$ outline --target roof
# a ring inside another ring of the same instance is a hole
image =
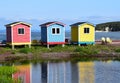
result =
[[[14,26],[18,24],[24,24],[30,26],[32,25],[25,22],[19,21],[18,22],[14,22],[9,24],[4,25],[7,27],[9,27]]]
[[[84,24],[89,24],[93,26],[95,26],[93,24],[86,22],[79,22],[75,23],[69,26],[78,26]]]
[[[48,22],[40,25],[41,27],[45,27],[43,26],[47,27],[50,26],[54,24],[58,24],[59,25],[64,26],[66,25],[60,22],[55,21],[53,22]]]

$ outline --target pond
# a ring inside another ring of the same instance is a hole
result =
[[[116,61],[110,61],[104,62],[100,61],[96,61],[94,62],[78,62],[74,63],[68,62],[61,62],[53,63],[55,62],[38,63],[33,63],[22,65],[14,65],[15,67],[19,69],[19,71],[13,74],[12,77],[15,79],[19,78],[20,79],[22,83],[118,83],[120,80],[120,62]]]

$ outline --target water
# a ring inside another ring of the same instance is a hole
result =
[[[112,61],[104,62],[100,61],[96,61],[94,62],[79,62],[75,63],[67,62],[61,62],[55,63],[51,62],[45,63],[41,63],[33,64],[33,63],[25,65],[20,65],[14,66],[21,70],[17,73],[13,74],[14,79],[20,77],[23,82],[24,83],[119,83],[120,81],[120,62],[116,61]]]
[[[120,40],[120,32],[96,32],[95,34],[95,38],[96,40],[100,40],[102,36],[103,37],[109,37],[113,40]]]
[[[113,40],[117,40],[115,39],[120,40],[120,32],[96,32],[95,34],[95,38],[96,40],[100,40],[102,36],[103,37],[109,37]],[[32,40],[40,40],[41,36],[40,38],[41,34],[40,32],[33,32],[31,33],[32,37]],[[6,40],[6,34],[4,33],[0,33],[0,41],[5,40]],[[66,32],[66,38],[70,39],[71,37],[70,38],[71,34],[70,32]]]

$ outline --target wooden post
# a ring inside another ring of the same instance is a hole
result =
[[[62,48],[63,47],[66,45],[62,44]]]
[[[47,44],[47,48],[49,49],[49,44]]]
[[[12,50],[14,50],[14,45],[12,45]]]
[[[30,47],[28,48],[31,48],[31,44],[27,45]]]

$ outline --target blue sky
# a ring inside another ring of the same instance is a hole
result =
[[[106,22],[115,21],[120,21],[120,0],[1,0],[0,3],[0,26],[7,24],[5,23],[7,23],[15,21],[19,21],[20,20],[26,21],[32,23],[34,28],[32,29],[39,29],[39,27],[38,25],[47,21],[61,21],[68,25],[69,25],[76,22],[81,21],[86,21],[90,22],[94,24]],[[1,19],[5,19],[5,22],[1,20]],[[6,28],[3,26],[3,30],[4,29]]]
[[[120,17],[120,0],[1,0],[0,3],[0,18],[13,19],[40,19],[38,20],[51,19],[62,20],[67,19],[65,20],[83,19],[88,17],[92,19],[93,18],[103,18],[103,17],[107,18],[111,17],[115,19],[116,18]]]

